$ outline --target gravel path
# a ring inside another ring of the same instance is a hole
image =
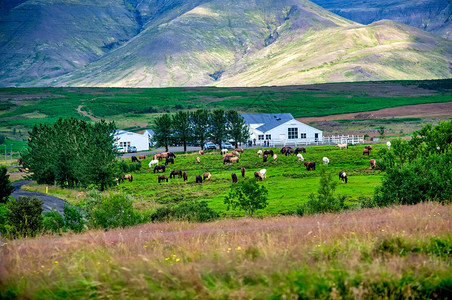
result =
[[[23,180],[17,181],[12,183],[14,190],[11,196],[17,200],[20,196],[33,197],[37,197],[44,202],[43,207],[44,212],[51,211],[53,207],[56,210],[61,214],[63,214],[63,209],[65,204],[69,205],[69,203],[59,198],[42,193],[37,192],[25,191],[21,190],[21,187],[31,182],[31,180]]]

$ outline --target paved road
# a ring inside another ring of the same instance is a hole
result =
[[[51,211],[53,207],[61,214],[63,214],[63,208],[65,204],[69,205],[69,203],[59,198],[42,193],[37,192],[25,191],[21,190],[22,186],[31,182],[31,180],[23,180],[17,181],[12,183],[14,190],[11,196],[17,200],[20,196],[33,197],[37,197],[44,202],[43,206],[44,212]]]

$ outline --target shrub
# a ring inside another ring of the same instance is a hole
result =
[[[44,213],[43,220],[43,229],[46,231],[50,232],[54,232],[56,233],[61,231],[61,230],[65,231],[64,228],[65,223],[63,217],[58,211],[54,210]]]
[[[333,212],[337,212],[343,210],[345,207],[345,196],[340,195],[335,198],[334,193],[336,186],[336,182],[333,181],[331,174],[327,174],[326,169],[321,169],[320,174],[320,186],[317,195],[313,193],[309,196],[309,200],[305,203],[299,205],[296,211],[297,215],[302,216],[308,214],[313,214]]]
[[[11,233],[13,237],[17,237],[34,236],[42,229],[42,210],[43,201],[36,197],[31,198],[29,197],[19,197],[18,201],[10,201],[8,204],[8,211],[6,216],[10,225],[12,226],[12,231]]]
[[[9,180],[9,175],[7,175],[7,168],[3,166],[1,167],[0,168],[0,203],[5,203],[7,202],[9,197],[14,189]]]
[[[208,222],[213,220],[218,219],[219,215],[209,207],[206,201],[194,201],[192,202],[185,202],[178,205],[172,207],[168,206],[158,208],[151,216],[151,220],[154,222],[165,222],[177,220],[181,220],[191,222]]]
[[[9,236],[13,229],[13,227],[9,224],[7,216],[8,211],[9,213],[8,204],[0,203],[0,234],[3,236]]]
[[[43,226],[45,231],[55,232],[59,232],[61,231],[65,232],[69,230],[76,232],[80,232],[84,230],[85,221],[82,213],[77,207],[73,206],[65,205],[63,209],[64,214],[62,216],[58,211],[54,210],[44,213],[43,222]]]
[[[268,192],[265,186],[259,186],[254,178],[252,178],[246,181],[242,181],[239,185],[232,185],[231,190],[225,198],[224,202],[227,206],[228,211],[231,207],[234,209],[238,208],[245,211],[248,216],[252,216],[256,210],[265,208],[268,204],[267,198]]]

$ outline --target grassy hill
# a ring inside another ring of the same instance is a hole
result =
[[[307,0],[257,1],[225,0],[156,1],[112,1],[98,0],[88,5],[84,2],[75,0],[33,1],[29,0],[8,10],[0,27],[0,50],[3,54],[0,61],[4,67],[0,73],[0,86],[61,86],[138,87],[199,86],[211,85],[232,86],[284,85],[342,81],[370,81],[375,80],[451,78],[450,65],[452,58],[452,42],[398,23],[386,22],[363,26],[334,14]]]

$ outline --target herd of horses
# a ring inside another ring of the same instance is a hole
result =
[[[169,163],[174,165],[176,156],[173,152],[163,152],[163,153],[155,154],[149,164],[149,168],[153,168],[153,173],[165,173]],[[222,149],[220,152],[223,164],[231,164],[235,162],[239,163],[240,155],[244,153],[244,149],[241,148],[237,148],[230,152],[228,149]],[[303,162],[304,159],[301,153],[306,153],[306,148],[302,147],[294,149],[291,147],[282,147],[279,154],[287,156],[293,155],[297,157],[298,162]],[[178,169],[170,171],[169,178],[163,174],[157,177],[159,183],[164,182],[177,177],[179,178],[183,178],[184,182],[188,180],[188,173]],[[273,158],[273,162],[277,162],[277,156],[272,149],[266,150],[258,150],[256,155],[260,158],[262,157],[264,163],[267,162],[269,157]],[[204,181],[211,181],[212,176],[210,172],[205,172],[201,175],[195,175],[195,183],[201,183]],[[262,169],[259,171],[255,171],[254,176],[256,179],[262,181],[266,176],[267,169]],[[307,161],[303,163],[307,171],[316,171],[316,162],[312,161]],[[347,175],[343,170],[339,174],[339,179],[346,184],[348,181]],[[141,163],[141,160],[146,159],[146,155],[141,155],[137,158],[136,156],[132,156],[132,162]],[[366,146],[363,150],[363,155],[367,155],[369,156],[373,146]],[[126,180],[133,181],[133,177],[131,174],[127,174],[118,182],[123,182]],[[232,183],[238,183],[238,178],[237,174],[233,172],[231,175]],[[370,159],[370,168],[372,169],[376,168],[376,163],[375,159]],[[347,144],[337,144],[340,150],[349,148]],[[243,179],[245,177],[246,169],[241,166],[240,171]],[[328,165],[330,160],[326,157],[323,157],[323,161],[324,165]],[[201,156],[206,153],[203,149],[198,152]],[[196,157],[196,162],[199,163],[201,162],[200,156]],[[165,159],[164,166],[158,163]],[[388,150],[390,147],[390,142],[388,142]]]

